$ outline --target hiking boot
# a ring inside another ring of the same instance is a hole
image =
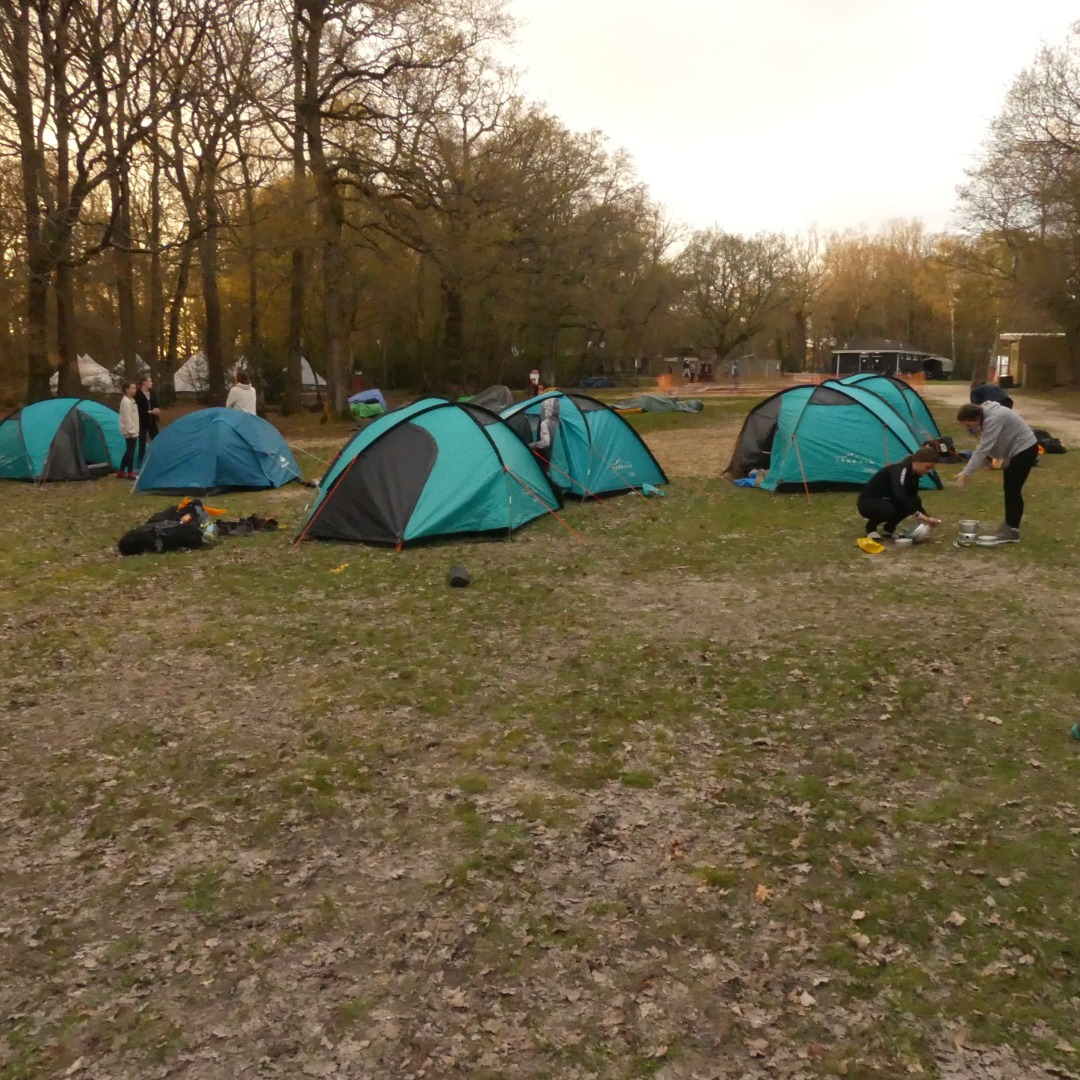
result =
[[[997,529],[993,535],[999,544],[1014,542],[1020,542],[1020,534],[1019,530],[1002,523]]]

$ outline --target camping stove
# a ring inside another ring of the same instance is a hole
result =
[[[975,520],[966,519],[959,522],[959,526],[958,543],[962,545],[971,545],[975,544],[979,529],[979,521]]]

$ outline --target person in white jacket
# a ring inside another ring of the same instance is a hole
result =
[[[251,385],[250,378],[247,372],[242,371],[237,374],[237,381],[230,389],[226,401],[226,408],[232,408],[252,414],[257,414],[257,397],[255,388]]]
[[[1038,440],[1030,426],[1012,409],[996,402],[989,401],[981,405],[967,404],[960,408],[956,418],[967,427],[968,433],[979,438],[977,447],[965,467],[956,479],[957,488],[963,491],[969,477],[991,458],[1002,459],[1005,519],[994,535],[999,543],[1020,542],[1019,530],[1024,511],[1023,487],[1038,458]]]
[[[125,384],[119,406],[119,423],[120,433],[125,441],[125,451],[117,474],[118,478],[135,479],[134,463],[137,440],[139,435],[139,416],[135,397],[137,390],[136,384],[133,382]]]

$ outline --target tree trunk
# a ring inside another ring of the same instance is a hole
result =
[[[225,364],[222,329],[222,314],[218,275],[217,228],[210,220],[216,212],[208,205],[207,209],[208,223],[198,243],[198,248],[205,319],[204,349],[207,363],[210,405],[224,406],[226,395]]]
[[[174,376],[179,364],[179,348],[180,322],[184,300],[186,296],[193,252],[190,245],[185,245],[182,251],[174,290],[170,303],[168,319],[168,331],[165,361],[163,367],[163,381],[166,393],[175,398]]]
[[[444,274],[441,283],[444,306],[444,328],[442,354],[442,374],[446,380],[452,383],[464,383],[466,376],[464,365],[464,307],[461,281],[451,274]]]
[[[161,252],[161,222],[162,212],[160,192],[160,160],[155,153],[151,172],[150,213],[150,263],[148,289],[149,295],[149,324],[147,361],[158,391],[159,402],[170,405],[175,395],[173,380],[174,370],[168,364],[162,365],[161,351],[164,317],[164,297]]]
[[[1065,344],[1070,387],[1080,388],[1080,323],[1071,320],[1065,327]]]
[[[248,316],[248,338],[245,350],[246,360],[245,368],[249,371],[254,370],[261,375],[263,359],[261,341],[258,263],[256,241],[256,218],[253,183],[246,155],[241,153],[240,157],[243,183],[243,191],[248,241],[244,248],[247,267]]]
[[[126,174],[118,184],[120,204],[116,217],[117,225],[117,237],[114,252],[116,272],[120,347],[125,382],[136,381],[139,376],[136,351],[136,337],[134,269],[131,245],[130,191]]]
[[[302,94],[297,103],[298,122],[305,134],[309,166],[316,183],[322,240],[323,304],[328,408],[333,415],[347,417],[347,401],[351,371],[350,328],[345,291],[347,267],[343,244],[345,216],[344,205],[325,153],[319,92],[320,53],[326,17],[319,4],[308,11],[307,37],[297,55],[302,57]]]
[[[50,280],[50,270],[47,261],[40,259],[30,261],[27,294],[27,340],[28,364],[27,402],[32,403],[47,399],[50,395],[50,369],[48,357],[47,318]]]
[[[77,363],[75,346],[72,339],[74,330],[74,294],[72,270],[68,264],[60,260],[56,268],[55,278],[56,326],[58,365],[58,396],[82,397],[84,392]]]
[[[302,338],[305,294],[306,256],[305,248],[298,238],[292,249],[290,262],[288,323],[286,349],[285,387],[282,408],[282,416],[300,411],[302,395]],[[308,214],[305,195],[306,162],[304,148],[305,132],[298,109],[292,125],[292,197],[296,223],[304,221]],[[302,99],[304,84],[304,55],[299,35],[294,32],[292,38],[294,99],[298,104]]]
[[[27,402],[32,403],[46,399],[50,393],[47,325],[48,297],[53,268],[45,248],[40,200],[44,174],[44,159],[36,138],[30,52],[30,0],[22,0],[10,21],[10,55],[13,107],[19,138],[19,152],[23,202],[23,219],[28,271],[26,297],[27,335]]]
[[[331,231],[325,242],[323,256],[326,369],[328,407],[331,414],[340,417],[348,417],[348,398],[351,373],[351,352],[349,345],[351,321],[347,311],[345,287],[347,269],[342,248],[340,228],[336,222],[328,223]]]

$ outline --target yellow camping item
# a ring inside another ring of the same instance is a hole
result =
[[[207,506],[204,504],[202,508],[209,516],[223,516],[228,512],[226,508],[215,508]],[[177,505],[177,509],[182,510],[192,502],[191,497],[186,497]]]
[[[884,551],[884,546],[880,543],[868,537],[864,537],[857,538],[857,544],[862,551],[871,554],[878,554]]]

